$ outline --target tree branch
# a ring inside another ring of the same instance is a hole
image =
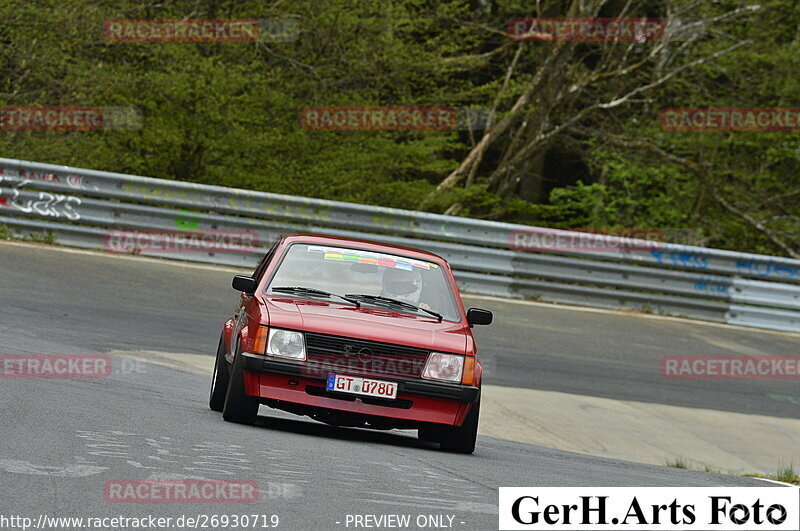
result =
[[[698,177],[707,191],[724,209],[746,221],[757,230],[763,234],[776,246],[793,258],[800,258],[800,254],[782,240],[770,229],[750,215],[736,207],[724,198],[707,179],[707,168],[696,162],[669,152],[647,141],[629,139],[621,136],[589,129],[578,129],[579,132],[600,138],[608,143],[629,149],[644,148],[672,162],[682,165]]]
[[[448,57],[443,58],[442,61],[445,62],[472,61],[485,59],[507,50],[513,46],[514,42],[508,42],[490,51],[479,54],[468,55]]]

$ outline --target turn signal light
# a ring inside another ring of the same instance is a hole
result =
[[[266,352],[266,348],[269,330],[267,326],[259,326],[254,339],[253,348],[253,353],[263,354]]]
[[[467,385],[474,385],[474,376],[475,358],[469,356],[465,358],[464,371],[462,379],[462,384]]]

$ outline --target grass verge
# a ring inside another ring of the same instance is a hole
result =
[[[768,479],[796,485],[800,485],[800,477],[793,467],[793,462],[786,466],[780,466],[775,474],[764,474],[752,473],[740,474],[746,477],[750,477]],[[673,468],[685,469],[711,473],[726,474],[720,470],[715,470],[706,465],[702,468],[692,466],[685,460],[681,458],[676,458],[665,462],[666,466]]]
[[[23,236],[17,236],[6,224],[0,224],[0,239],[9,240],[18,240],[38,243],[51,244],[57,244],[57,233],[46,231],[41,234],[37,232],[27,234]]]

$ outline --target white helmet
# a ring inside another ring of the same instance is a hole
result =
[[[422,288],[422,274],[418,269],[408,270],[389,267],[384,272],[382,280],[382,291],[381,295],[418,306]]]

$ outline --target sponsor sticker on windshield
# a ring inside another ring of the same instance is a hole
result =
[[[315,246],[308,246],[307,252],[312,253],[321,253],[325,260],[341,261],[358,263],[362,263],[411,271],[416,267],[427,270],[438,267],[436,264],[404,257],[401,257],[368,251],[333,247]]]

